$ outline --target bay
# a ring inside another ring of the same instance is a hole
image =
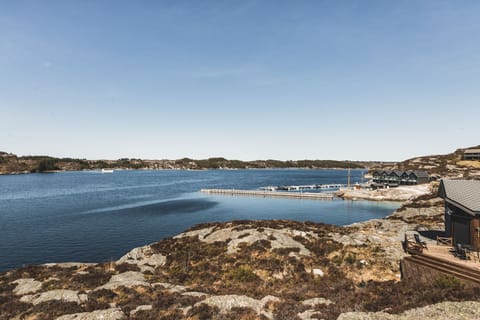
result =
[[[196,224],[206,222],[252,219],[284,219],[319,222],[342,225],[386,216],[399,207],[399,203],[360,201],[285,199],[205,195],[198,191],[202,188],[256,189],[265,186],[347,183],[347,170],[276,169],[271,170],[147,171],[116,171],[112,174],[103,174],[97,171],[71,172],[0,176],[0,271],[32,264],[69,261],[98,262],[117,259],[131,249],[174,235]],[[351,170],[351,182],[362,181],[363,170]]]

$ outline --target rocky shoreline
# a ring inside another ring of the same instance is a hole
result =
[[[432,192],[435,186],[431,184],[422,184],[418,185],[401,186],[393,188],[377,189],[367,189],[363,188],[359,189],[342,189],[336,192],[336,195],[341,198],[349,200],[356,200],[363,199],[361,200],[380,201],[399,201],[403,202],[407,201],[412,200],[420,196],[428,194]]]
[[[196,226],[172,238],[132,250],[117,261],[97,264],[69,263],[25,267],[0,274],[0,319],[87,319],[228,319],[418,319],[417,315],[436,315],[441,313],[447,319],[477,319],[480,312],[479,302],[444,302],[476,300],[477,292],[454,285],[447,288],[437,287],[433,284],[410,284],[400,281],[399,261],[404,255],[401,243],[405,231],[439,230],[443,228],[443,202],[431,195],[409,202],[388,217],[341,227],[315,223],[279,220],[265,221],[236,221],[225,223],[212,223]]]

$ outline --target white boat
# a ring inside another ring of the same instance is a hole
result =
[[[112,169],[101,169],[101,172],[104,173],[112,173],[115,171]]]

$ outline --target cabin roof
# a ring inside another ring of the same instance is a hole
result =
[[[439,189],[439,196],[443,198],[450,203],[458,205],[464,208],[468,212],[473,215],[480,214],[480,180],[442,180]]]
[[[427,172],[419,170],[413,170],[415,171],[411,171],[418,177],[424,177],[428,178],[429,176]]]
[[[480,153],[480,149],[467,149],[469,150],[465,150],[464,153],[465,154]]]

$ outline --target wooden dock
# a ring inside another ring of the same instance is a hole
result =
[[[275,191],[257,190],[248,190],[226,189],[201,189],[200,191],[204,193],[235,196],[252,196],[267,197],[290,198],[304,199],[319,200],[331,200],[334,198],[334,194],[332,193],[292,192]]]
[[[313,184],[311,185],[293,185],[277,186],[273,186],[261,187],[260,190],[271,191],[299,191],[308,190],[321,189],[325,190],[330,189],[338,189],[348,186],[344,184]]]

